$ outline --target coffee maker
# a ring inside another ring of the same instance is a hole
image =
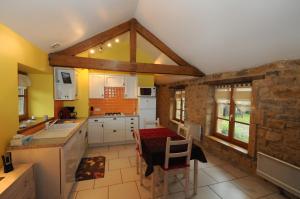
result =
[[[3,165],[4,169],[4,173],[7,173],[13,170],[14,169],[12,163],[11,152],[7,152],[3,155],[2,156]]]
[[[60,110],[59,114],[59,118],[62,119],[76,119],[77,117],[77,112],[75,112],[75,107],[71,106],[67,106],[69,107],[64,107]]]

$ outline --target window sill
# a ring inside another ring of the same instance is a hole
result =
[[[171,122],[178,125],[180,124],[184,124],[175,120],[171,119]]]
[[[248,150],[239,146],[235,145],[231,143],[221,139],[214,136],[205,136],[208,138],[223,145],[228,147],[243,154],[248,155]]]

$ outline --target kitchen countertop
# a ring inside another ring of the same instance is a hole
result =
[[[63,147],[76,132],[87,120],[87,118],[79,118],[75,120],[71,120],[74,122],[72,123],[78,123],[78,125],[74,128],[71,131],[66,137],[54,138],[44,138],[34,139],[29,143],[27,145],[19,146],[10,146],[6,149],[9,151],[14,150],[28,149],[33,148],[40,148],[59,147]]]
[[[13,184],[29,169],[34,165],[32,164],[19,164],[15,165],[14,166],[14,170],[8,173],[4,173],[2,167],[0,167],[1,171],[0,172],[0,177],[4,177],[0,182],[0,196]]]
[[[90,119],[102,117],[108,118],[115,117],[137,117],[140,115],[136,114],[130,114],[116,115],[108,115],[100,114],[98,115],[90,115],[89,117]]]

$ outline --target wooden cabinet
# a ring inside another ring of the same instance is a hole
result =
[[[73,69],[69,69],[65,68],[55,67],[54,70],[54,87],[55,93],[54,91],[55,99],[56,100],[75,100],[77,97],[77,74],[75,70]]]
[[[122,75],[105,75],[105,87],[124,87],[125,83],[124,82],[124,76]]]
[[[139,128],[139,121],[137,116],[133,116],[135,117],[126,117],[125,120],[125,139],[126,141],[130,141],[134,140],[133,133],[133,131],[137,131]]]
[[[89,74],[89,98],[93,99],[97,99],[104,98],[104,92],[105,80],[105,76],[100,74]]]
[[[88,143],[91,144],[99,144],[103,143],[104,137],[103,139],[104,134],[103,127],[103,121],[99,118],[100,119],[97,118],[93,119],[89,119],[88,126]]]
[[[131,99],[136,99],[137,97],[137,78],[134,74],[134,76],[128,75],[129,76],[125,76],[125,89],[124,98]]]
[[[7,174],[0,172],[0,176],[4,176],[4,178],[0,183],[11,185],[5,189],[2,193],[0,191],[0,198],[3,199],[34,199],[36,198],[35,189],[35,184],[34,177],[33,168],[32,164],[22,164],[18,165],[15,165],[15,170]]]

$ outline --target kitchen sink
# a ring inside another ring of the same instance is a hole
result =
[[[0,177],[0,181],[4,179],[4,177]]]

